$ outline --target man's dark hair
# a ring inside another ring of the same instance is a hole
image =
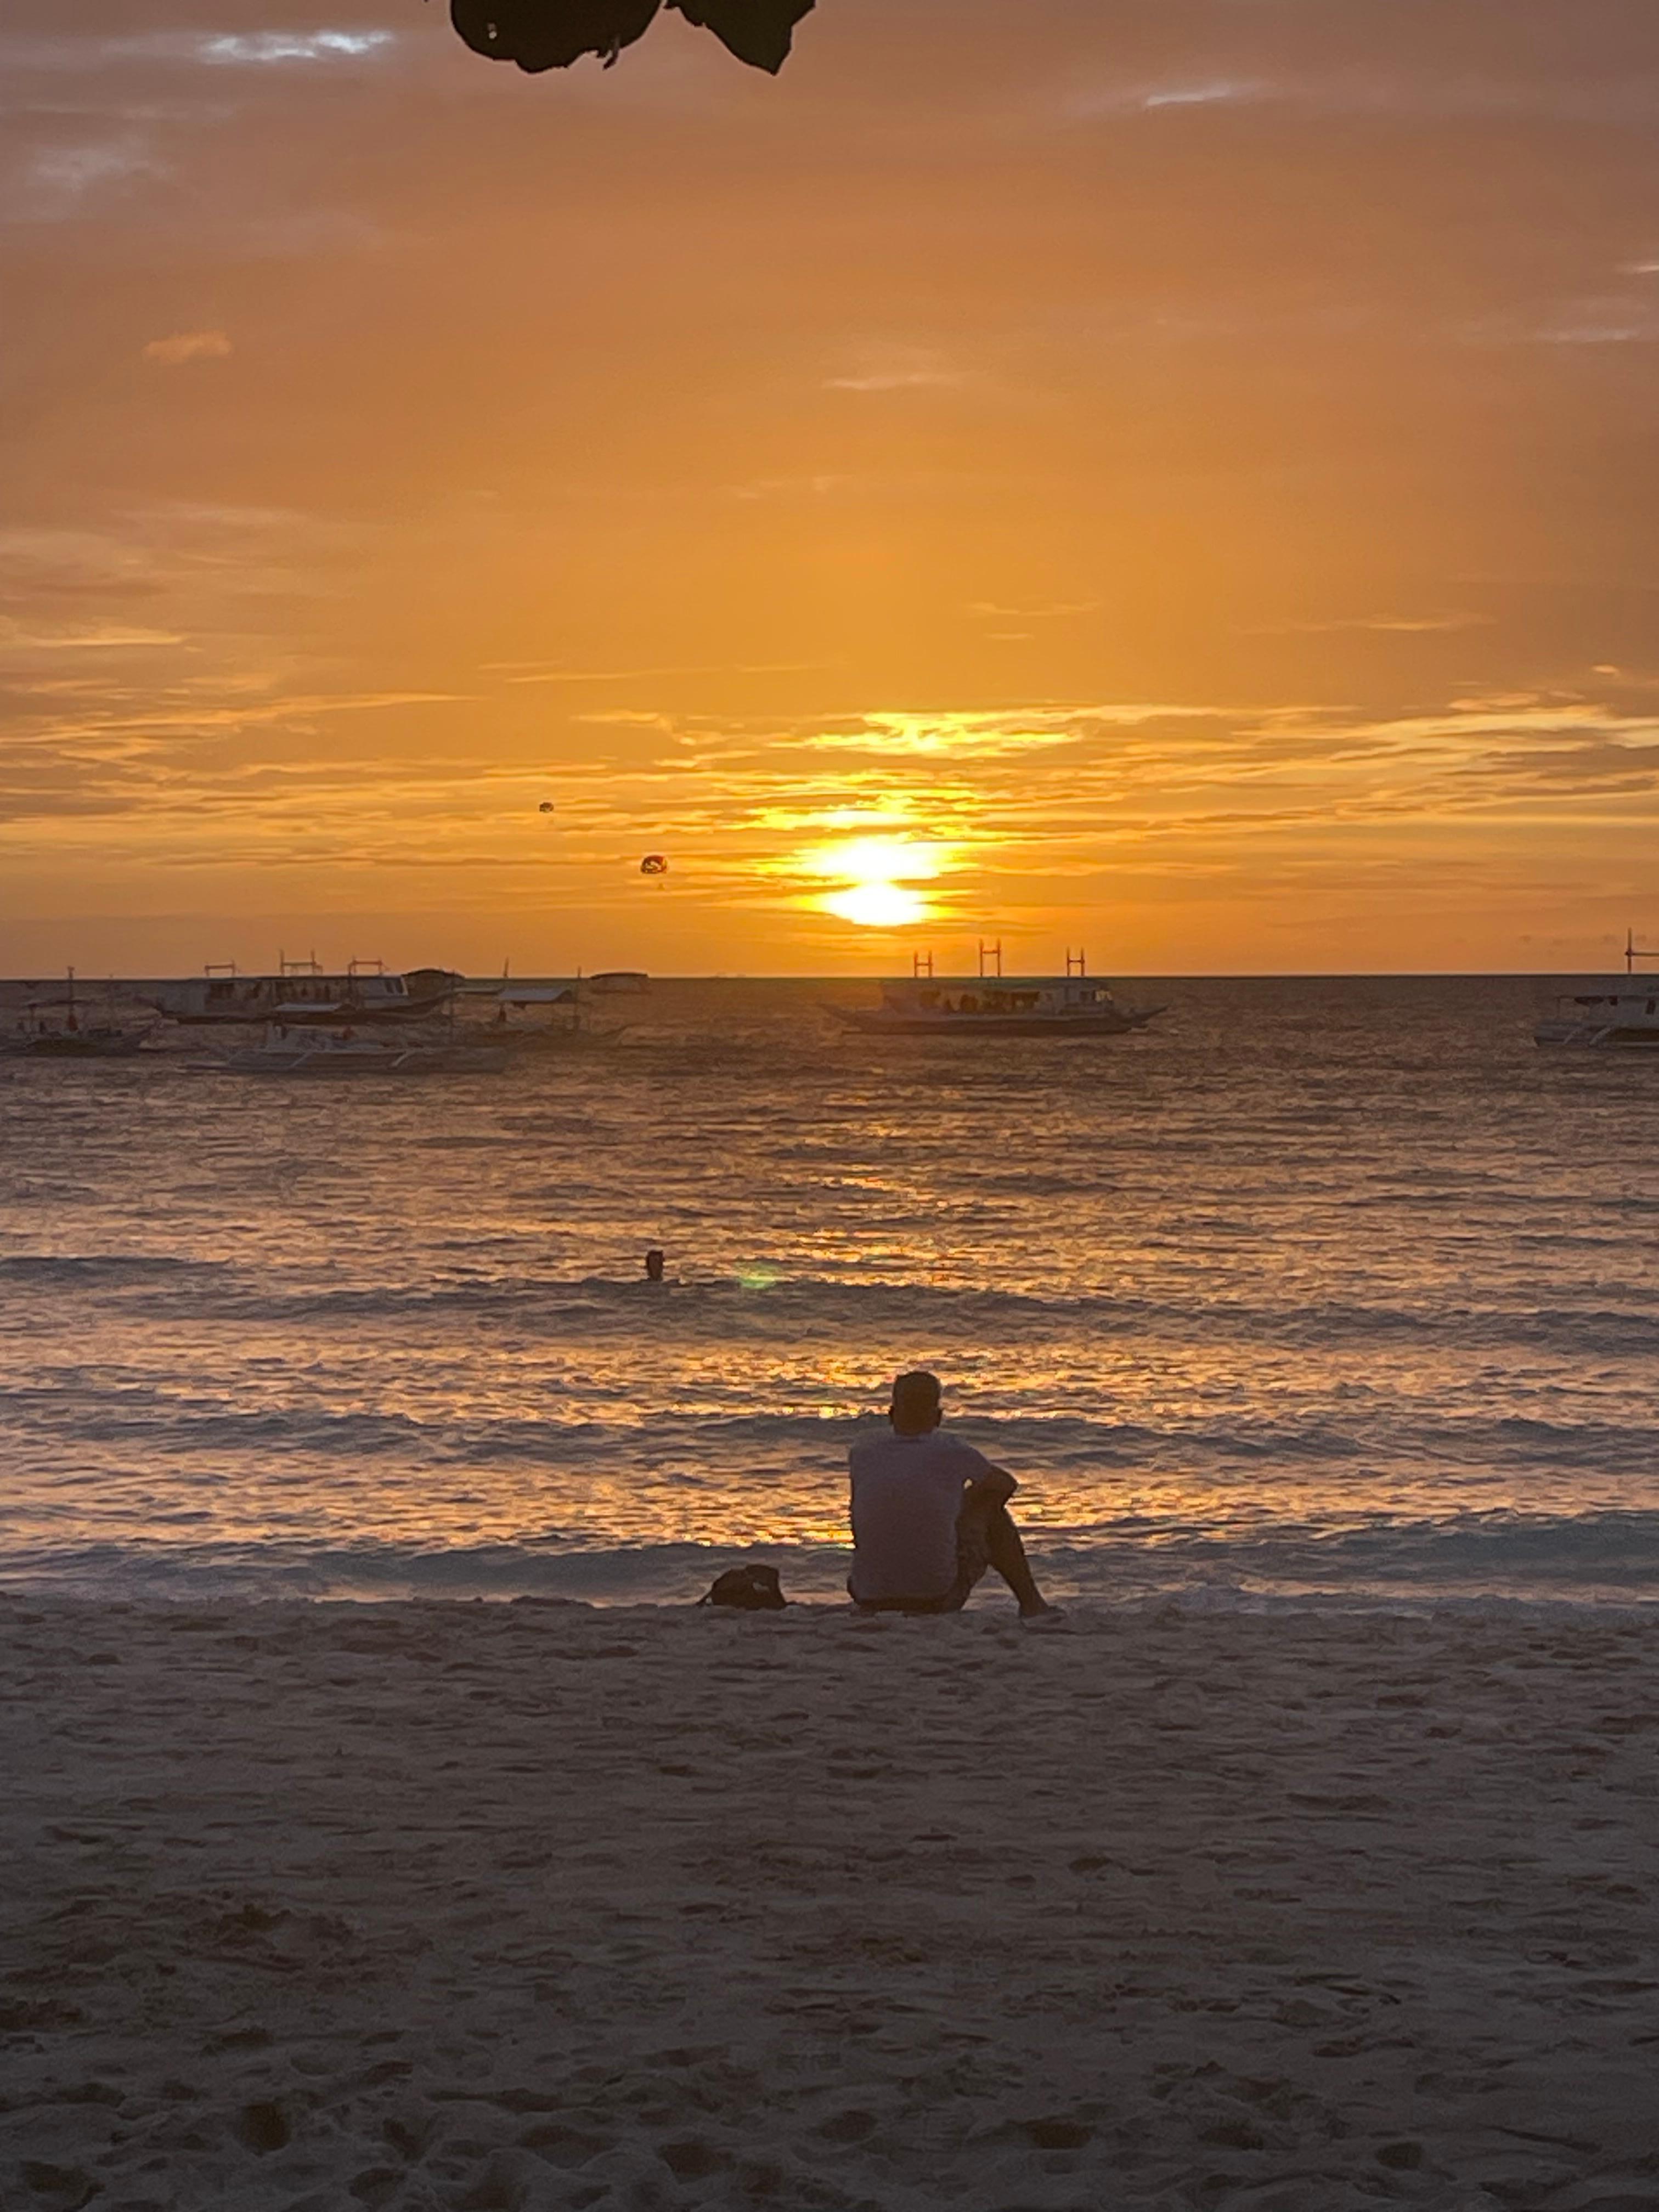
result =
[[[938,1376],[926,1370],[911,1370],[900,1374],[893,1382],[890,1417],[904,1425],[928,1423],[939,1413],[943,1393]]]

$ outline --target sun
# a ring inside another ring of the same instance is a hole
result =
[[[923,891],[913,886],[932,881],[949,862],[944,848],[899,836],[869,836],[823,843],[811,848],[799,858],[804,872],[830,880],[837,887],[818,894],[812,902],[820,909],[860,927],[896,930],[933,918],[936,909]]]
[[[823,909],[858,926],[877,928],[898,928],[928,918],[933,909],[919,892],[893,882],[868,882],[823,896],[820,902]]]

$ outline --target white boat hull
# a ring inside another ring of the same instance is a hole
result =
[[[1534,1033],[1535,1044],[1543,1047],[1609,1051],[1659,1051],[1659,979],[1634,975],[1598,989],[1579,991],[1557,1000],[1557,1012],[1536,1024]]]
[[[260,1076],[301,1077],[307,1079],[376,1076],[414,1077],[501,1073],[514,1058],[509,1049],[498,1046],[348,1046],[282,1048],[263,1047],[229,1054],[222,1064],[232,1073]]]
[[[1659,1052],[1659,1025],[1650,1027],[1629,1024],[1573,1023],[1567,1021],[1546,1021],[1534,1029],[1534,1042],[1541,1047],[1577,1049]]]
[[[1161,1006],[1143,1009],[1121,1006],[1100,980],[1071,973],[1064,977],[1006,977],[1000,975],[965,978],[934,977],[927,974],[882,983],[880,1005],[862,1009],[833,1006],[829,1009],[845,1024],[867,1035],[933,1038],[1101,1038],[1121,1036],[1141,1029],[1164,1010]]]
[[[1021,1015],[941,1013],[934,1015],[891,1013],[884,1009],[865,1010],[836,1007],[832,1010],[846,1024],[872,1035],[964,1038],[1054,1036],[1100,1037],[1122,1035],[1143,1028],[1162,1008],[1085,1014]]]

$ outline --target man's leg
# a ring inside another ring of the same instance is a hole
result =
[[[962,1591],[962,1603],[988,1567],[994,1568],[1016,1597],[1021,1615],[1030,1618],[1053,1611],[1036,1587],[1019,1534],[1005,1503],[992,1494],[969,1489],[958,1521],[958,1585]]]

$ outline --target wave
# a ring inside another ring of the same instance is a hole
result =
[[[850,1329],[876,1339],[946,1340],[959,1334],[1010,1342],[1123,1340],[1328,1350],[1403,1342],[1454,1352],[1522,1346],[1599,1359],[1659,1356],[1659,1291],[1624,1303],[1417,1304],[1259,1300],[1198,1295],[1185,1300],[1066,1291],[959,1286],[896,1279],[792,1273],[787,1260],[760,1257],[732,1275],[654,1285],[640,1279],[489,1272],[467,1279],[367,1285],[257,1283],[231,1261],[122,1255],[23,1255],[0,1260],[0,1278],[27,1288],[133,1288],[159,1313],[326,1328],[331,1322],[453,1318],[510,1319],[539,1342],[643,1330],[671,1340],[742,1334],[838,1336]]]
[[[222,1278],[230,1262],[178,1256],[94,1253],[83,1255],[21,1254],[0,1258],[0,1281],[12,1280],[31,1288],[60,1283],[66,1285],[174,1282],[194,1277]]]
[[[1035,1532],[1031,1552],[1047,1586],[1060,1595],[1121,1604],[1154,1596],[1198,1600],[1229,1592],[1237,1601],[1452,1603],[1473,1600],[1659,1606],[1659,1511],[1563,1517],[1497,1513],[1316,1532],[1290,1529],[1234,1539],[1133,1528]],[[496,1599],[544,1597],[592,1603],[691,1601],[727,1566],[759,1558],[779,1566],[787,1589],[814,1598],[841,1595],[848,1559],[843,1548],[819,1545],[608,1544],[550,1538],[441,1547],[369,1543],[87,1544],[19,1549],[0,1558],[0,1589],[121,1598]]]
[[[239,1407],[228,1394],[185,1396],[175,1384],[113,1383],[69,1370],[63,1382],[0,1388],[0,1410],[15,1452],[27,1445],[142,1455],[143,1462],[220,1460],[228,1473],[274,1457],[358,1462],[367,1474],[426,1466],[644,1473],[672,1468],[719,1485],[763,1486],[840,1465],[854,1435],[882,1426],[877,1412],[827,1417],[815,1410],[743,1411],[715,1402],[641,1409],[632,1373],[583,1382],[580,1413],[535,1413],[379,1412],[308,1403]],[[956,1432],[1020,1470],[1078,1486],[1132,1474],[1250,1486],[1269,1498],[1277,1486],[1320,1475],[1337,1486],[1566,1475],[1584,1481],[1642,1483],[1659,1467],[1659,1426],[1635,1421],[1471,1416],[1451,1408],[1406,1419],[1389,1404],[1342,1418],[1316,1407],[1277,1417],[1166,1413],[1155,1424],[1090,1413],[1015,1408],[962,1418]],[[749,1402],[747,1386],[732,1385],[726,1395]]]

